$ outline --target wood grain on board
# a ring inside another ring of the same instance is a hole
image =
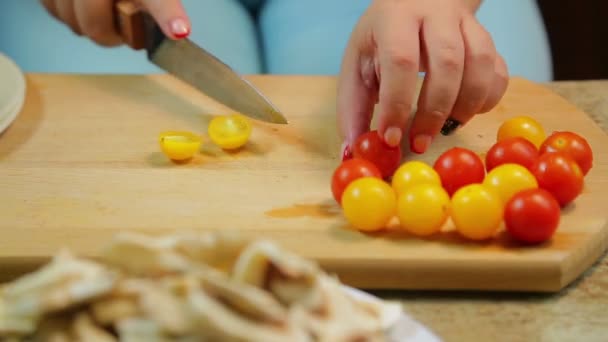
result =
[[[188,163],[176,164],[169,161],[159,152],[158,133],[168,130],[187,130],[206,135],[206,126],[211,117],[231,111],[166,75],[106,75],[102,76],[29,74],[26,104],[18,119],[0,138],[0,269],[5,277],[28,271],[64,247],[91,256],[118,231],[136,231],[154,234],[214,230],[238,230],[248,236],[273,239],[301,255],[315,259],[350,285],[366,288],[506,290],[517,291],[558,291],[579,275],[606,249],[608,238],[608,137],[588,116],[548,89],[520,78],[513,78],[504,99],[491,113],[479,116],[452,136],[435,139],[431,151],[422,156],[406,155],[404,160],[419,159],[432,163],[443,150],[458,145],[483,154],[491,145],[501,121],[520,114],[534,115],[548,130],[571,130],[583,134],[594,148],[595,165],[587,177],[585,192],[564,212],[560,228],[551,242],[535,247],[522,247],[510,241],[504,232],[485,244],[463,241],[447,224],[445,233],[425,240],[397,231],[368,235],[351,230],[331,196],[330,177],[340,160],[335,115],[335,79],[330,77],[253,76],[249,79],[281,109],[290,122],[287,127],[255,122],[251,142],[239,152],[224,152],[205,139],[201,152]]]

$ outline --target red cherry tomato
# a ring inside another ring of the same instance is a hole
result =
[[[392,147],[385,143],[381,138],[376,130],[373,130],[365,133],[358,137],[353,147],[353,156],[359,158],[365,159],[370,161],[377,166],[381,173],[383,178],[388,178],[393,175],[393,174],[400,165],[402,154],[400,146]]]
[[[371,162],[367,160],[359,158],[353,158],[345,161],[340,164],[333,173],[331,185],[332,193],[336,201],[341,204],[341,198],[345,188],[354,180],[363,177],[367,176],[381,178],[381,173],[377,167]]]
[[[526,139],[521,137],[512,137],[499,141],[492,146],[488,151],[485,158],[486,164],[486,168],[488,172],[500,165],[511,163],[518,164],[528,169],[532,167],[538,158],[539,152],[537,148],[533,143]]]
[[[559,132],[554,132],[544,141],[540,147],[540,153],[563,152],[567,154],[576,161],[584,175],[586,175],[592,167],[593,163],[593,155],[591,147],[585,138],[573,132],[567,131],[557,131]]]
[[[504,218],[506,231],[514,238],[521,242],[533,244],[540,243],[549,240],[557,229],[560,221],[561,209],[559,204],[552,194],[543,189],[536,188],[524,190],[513,196],[507,203],[505,207]]]
[[[548,191],[555,197],[562,207],[564,207],[573,201],[582,191],[584,184],[584,176],[578,164],[569,156],[563,152],[553,152],[541,155],[531,170],[538,182],[539,187]]]
[[[435,163],[433,167],[439,175],[441,179],[442,185],[451,197],[459,188],[474,183],[480,183],[484,180],[485,174],[485,170],[482,159],[478,155],[472,151],[464,148],[454,147],[441,154]]]

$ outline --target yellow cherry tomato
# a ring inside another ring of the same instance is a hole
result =
[[[532,117],[523,115],[525,116],[519,116],[506,120],[499,128],[497,134],[497,141],[501,141],[513,137],[522,137],[532,142],[538,149],[546,138],[546,134],[542,125]]]
[[[409,187],[398,196],[397,209],[397,214],[401,227],[406,230],[415,235],[422,236],[427,236],[439,232],[449,216],[450,197],[444,188],[436,184],[423,183]]]
[[[211,140],[217,145],[223,149],[231,150],[239,148],[246,144],[251,134],[252,126],[248,119],[241,115],[236,114],[234,115],[219,116],[212,119],[208,127],[208,133]]]
[[[481,184],[471,184],[461,188],[454,193],[451,203],[451,217],[457,231],[464,237],[474,240],[484,240],[493,237],[500,227],[503,217],[503,206],[499,195],[491,189]]]
[[[186,160],[192,158],[199,150],[202,142],[200,137],[190,132],[178,131],[168,131],[160,134],[159,139],[160,148],[165,155],[171,160],[180,161]]]
[[[499,196],[503,204],[506,204],[512,196],[525,189],[538,188],[538,182],[532,173],[522,165],[510,163],[506,163],[498,166],[491,170],[486,176],[483,183],[486,186],[493,189]]]
[[[344,216],[351,225],[355,228],[362,231],[376,231],[385,228],[389,221],[395,216],[397,199],[396,193],[388,183],[376,177],[362,177],[353,181],[347,186],[342,195],[342,204]]]
[[[441,185],[441,180],[439,175],[433,168],[433,167],[421,161],[409,161],[401,165],[395,172],[392,178],[392,186],[398,195],[402,193],[410,187],[419,184],[432,184]]]

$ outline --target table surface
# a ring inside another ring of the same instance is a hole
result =
[[[608,341],[608,318],[605,307],[608,303],[608,254],[605,254],[575,282],[557,294],[486,293],[474,292],[377,291],[372,293],[383,298],[402,301],[406,311],[431,329],[445,341],[507,341],[511,342],[524,341]],[[545,86],[559,94],[590,115],[604,130],[608,132],[608,81],[584,81],[552,82]]]

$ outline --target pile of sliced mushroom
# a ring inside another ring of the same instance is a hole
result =
[[[397,304],[379,301],[377,305],[357,300],[345,291],[339,280],[324,272],[317,264],[285,250],[271,242],[263,240],[246,241],[233,236],[210,233],[209,234],[154,237],[132,234],[118,234],[96,259],[80,258],[66,251],[59,252],[47,265],[0,288],[0,336],[12,341],[261,341],[267,342],[280,341],[384,341],[386,330],[382,317],[387,310],[395,310]]]

